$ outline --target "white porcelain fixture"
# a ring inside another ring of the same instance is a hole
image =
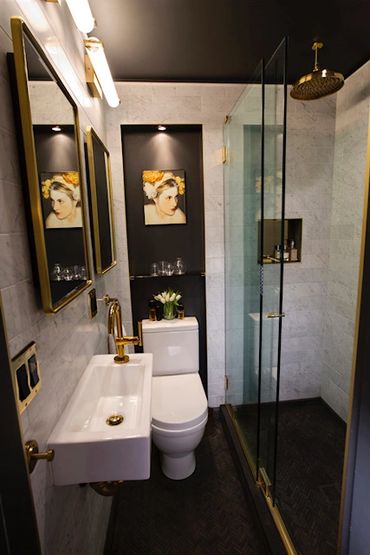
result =
[[[52,465],[55,485],[62,485],[103,481],[148,479],[150,474],[151,432],[151,408],[152,354],[131,354],[129,363],[116,365],[113,360],[114,355],[97,355],[93,357],[84,372],[68,404],[50,437],[48,444],[56,452]],[[122,415],[124,420],[118,425],[107,425],[108,417]]]
[[[194,472],[196,465],[195,455],[194,451],[200,442],[203,436],[208,417],[208,402],[199,375],[199,352],[198,323],[196,317],[188,317],[181,319],[155,321],[143,320],[142,326],[144,351],[153,353],[152,416],[152,422],[153,442],[161,452],[161,465],[163,473],[168,477],[176,480],[185,479]]]

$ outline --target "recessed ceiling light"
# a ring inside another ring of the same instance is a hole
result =
[[[166,129],[167,128],[163,125],[158,125],[158,130],[161,131],[165,131]]]
[[[52,127],[52,130],[56,132],[60,132],[62,130],[60,126],[58,125],[56,125]]]

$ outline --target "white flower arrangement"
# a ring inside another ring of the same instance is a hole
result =
[[[171,289],[162,292],[157,294],[158,295],[154,295],[154,299],[161,302],[163,304],[170,303],[170,302],[177,306],[178,302],[181,298],[181,294],[178,293],[180,292],[175,292]]]
[[[176,317],[176,312],[175,307],[178,307],[178,302],[181,298],[181,294],[178,292],[176,292],[169,288],[167,290],[157,294],[158,295],[154,295],[154,299],[161,302],[163,305],[163,317],[166,319],[171,320]]]

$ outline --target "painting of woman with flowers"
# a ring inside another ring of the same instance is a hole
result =
[[[142,175],[144,198],[144,213],[145,225],[178,224],[186,224],[185,201],[185,174],[184,170],[144,170]]]

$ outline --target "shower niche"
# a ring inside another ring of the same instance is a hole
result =
[[[261,243],[263,239],[263,264],[269,264],[280,263],[282,256],[285,263],[292,263],[301,262],[302,258],[302,219],[285,219],[284,224],[284,240],[282,245],[281,230],[281,220],[277,219],[264,219],[263,232],[262,231],[261,221],[258,222],[258,249],[257,253],[258,263],[260,263]]]

